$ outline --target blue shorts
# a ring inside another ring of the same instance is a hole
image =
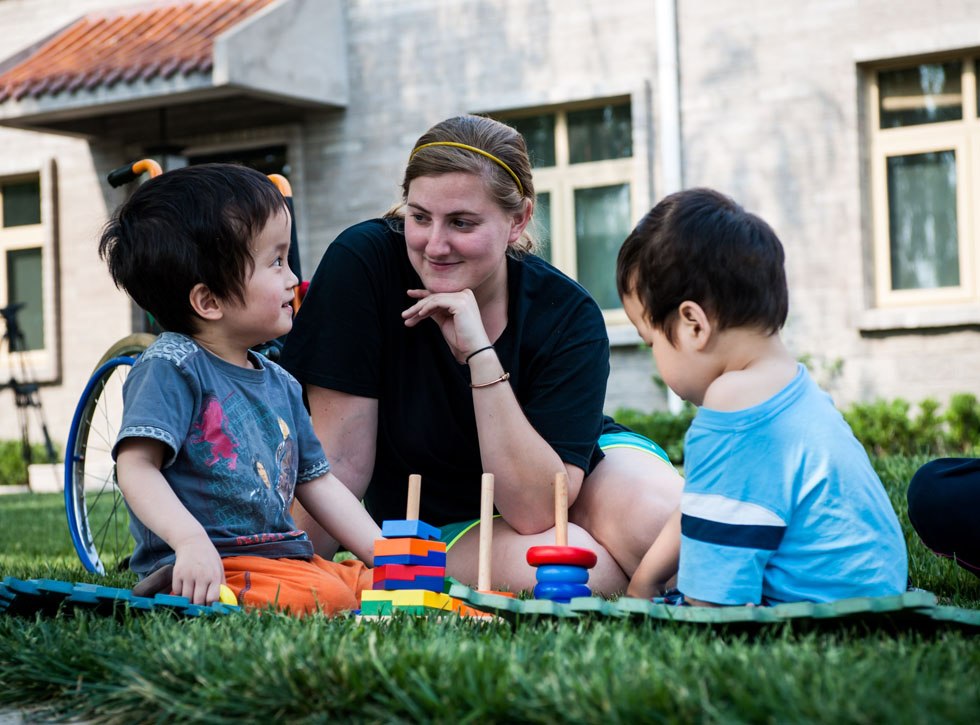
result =
[[[631,448],[651,454],[673,468],[667,453],[657,444],[651,440],[635,432],[622,430],[603,434],[599,437],[598,446],[604,452],[618,448]],[[440,540],[446,543],[447,553],[457,541],[480,523],[479,518],[465,521],[450,523],[440,527],[441,534]],[[493,518],[500,518],[499,513]]]

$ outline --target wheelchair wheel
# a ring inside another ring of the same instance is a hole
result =
[[[153,335],[141,333],[129,336],[119,341],[108,350],[94,370],[77,404],[68,437],[65,461],[65,501],[69,530],[77,553],[84,567],[90,572],[104,574],[109,570],[125,568],[134,543],[129,530],[129,516],[120,491],[116,484],[115,467],[111,454],[122,418],[122,387],[135,360],[154,339]]]

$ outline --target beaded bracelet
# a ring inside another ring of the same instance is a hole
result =
[[[504,372],[501,376],[495,379],[485,383],[473,384],[475,383],[470,383],[470,387],[474,389],[488,387],[507,380],[510,378],[509,372]]]
[[[468,364],[468,363],[471,358],[484,351],[494,349],[494,345],[487,345],[489,346],[482,347],[471,353],[464,359],[464,364]]]

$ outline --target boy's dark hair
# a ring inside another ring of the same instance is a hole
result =
[[[287,211],[285,199],[268,177],[250,168],[229,164],[203,164],[172,170],[145,182],[116,211],[103,230],[99,245],[99,256],[105,260],[115,285],[125,290],[138,305],[153,315],[164,329],[187,334],[195,332],[195,314],[189,302],[190,289],[202,282],[219,298],[244,301],[245,284],[254,266],[250,243],[277,211]]]
[[[620,297],[634,292],[643,308],[646,319],[672,342],[673,323],[681,303],[686,300],[696,302],[710,315],[719,329],[734,327],[755,327],[774,334],[784,325],[788,310],[788,292],[785,274],[783,246],[771,227],[759,217],[746,211],[729,197],[708,188],[696,188],[668,195],[642,218],[621,247],[617,263],[617,285]]]

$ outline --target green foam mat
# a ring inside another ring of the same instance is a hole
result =
[[[542,618],[594,618],[643,619],[666,624],[677,623],[704,626],[720,626],[751,630],[786,622],[804,628],[828,628],[851,625],[898,630],[902,629],[931,630],[953,628],[980,634],[980,611],[938,605],[935,595],[925,591],[910,591],[900,595],[846,599],[828,603],[802,602],[770,606],[704,607],[677,606],[657,603],[649,600],[624,597],[614,600],[592,597],[576,598],[565,604],[542,600],[522,600],[479,592],[455,582],[448,593],[476,609],[494,614],[512,622]]]

